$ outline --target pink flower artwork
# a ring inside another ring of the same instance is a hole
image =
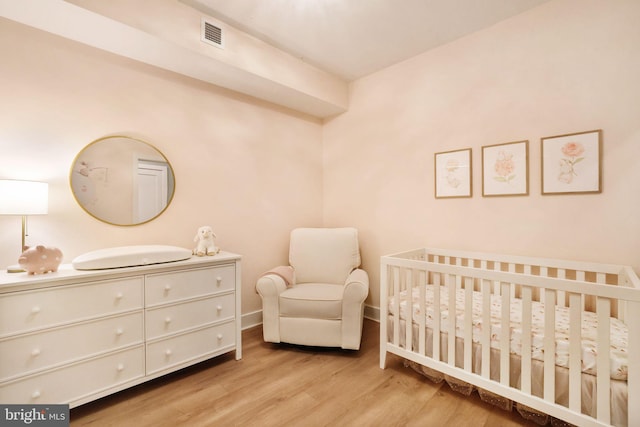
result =
[[[449,159],[447,162],[445,167],[447,171],[446,180],[448,185],[453,188],[457,188],[461,183],[460,179],[457,177],[456,172],[459,168],[459,161],[456,159]]]
[[[585,151],[584,147],[581,143],[575,142],[566,142],[561,148],[564,157],[559,160],[559,168],[558,181],[568,184],[572,183],[574,179],[578,175],[574,166],[585,158],[583,155]]]
[[[515,163],[513,159],[513,153],[507,152],[500,150],[497,157],[495,162],[494,169],[497,175],[493,178],[498,182],[509,183],[517,176],[513,173],[515,169]]]

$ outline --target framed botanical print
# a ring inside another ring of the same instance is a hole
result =
[[[523,141],[514,142],[485,146],[482,147],[482,195],[485,197],[498,196],[511,196],[528,195],[529,191],[529,156],[528,141]]]
[[[443,198],[472,197],[471,168],[471,148],[445,152],[435,153],[435,198]]]
[[[541,138],[542,176],[542,195],[555,194],[598,193],[602,192],[601,181],[602,130],[591,131]]]

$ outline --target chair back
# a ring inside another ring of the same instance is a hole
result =
[[[357,228],[298,228],[291,232],[290,240],[289,263],[295,270],[296,283],[306,283],[313,282],[322,283],[343,284],[351,271],[359,266],[361,262],[359,249]]]

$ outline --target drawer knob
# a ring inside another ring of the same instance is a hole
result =
[[[37,348],[35,349],[33,349],[31,353],[32,356],[35,357],[41,354],[41,350]]]
[[[217,311],[222,311],[223,307],[220,305],[217,306]]]
[[[115,332],[117,336],[119,336],[123,334],[124,332],[122,328],[117,328]]]
[[[164,286],[164,290],[167,292],[171,290],[171,285],[168,284]]]
[[[171,349],[167,349],[165,352],[165,355],[168,357],[172,355],[172,353]]]
[[[171,317],[166,317],[165,319],[165,323],[171,323],[172,319]]]
[[[32,398],[35,399],[39,398],[41,396],[41,392],[38,390],[37,390],[32,393]]]
[[[218,334],[217,337],[218,340],[222,340],[223,336],[222,334]]]
[[[117,366],[117,371],[120,372],[124,370],[124,365],[123,363],[119,363]]]
[[[42,309],[38,306],[33,306],[31,312],[34,314],[36,314],[40,312],[41,310]]]
[[[119,300],[123,298],[123,294],[122,292],[118,292],[117,294],[116,292],[115,298]]]
[[[221,282],[222,282],[222,278],[221,276],[217,276],[216,279],[216,285],[219,286],[220,286]]]

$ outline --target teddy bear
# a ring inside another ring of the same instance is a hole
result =
[[[211,256],[217,254],[220,250],[215,243],[215,238],[217,237],[210,226],[202,226],[198,228],[197,233],[194,238],[194,242],[197,242],[197,246],[193,249],[193,254],[199,256],[203,256],[207,255]]]

